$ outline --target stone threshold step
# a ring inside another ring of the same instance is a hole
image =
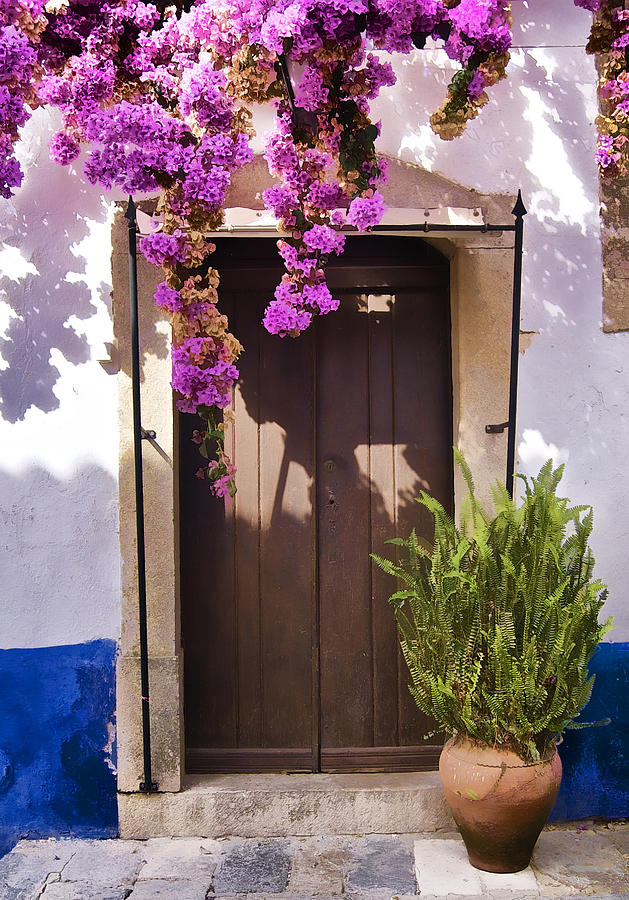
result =
[[[429,832],[454,827],[436,771],[419,773],[315,774],[206,775],[187,778],[181,792],[147,794],[135,793],[118,793],[120,837],[142,839],[158,837],[280,837],[325,835],[402,834]]]

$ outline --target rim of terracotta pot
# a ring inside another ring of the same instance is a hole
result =
[[[505,744],[490,744],[463,733],[459,733],[447,741],[442,750],[448,749],[448,751],[454,758],[464,760],[465,758],[455,752],[456,745],[465,742],[476,748],[493,750],[494,752],[507,754],[520,761],[518,764],[507,761],[492,763],[485,763],[474,761],[475,766],[500,769],[506,764],[509,768],[525,768],[551,764],[557,752],[557,747],[562,742],[563,736],[551,743],[539,761],[526,762],[511,748]]]

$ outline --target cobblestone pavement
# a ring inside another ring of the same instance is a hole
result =
[[[496,900],[528,900],[537,897],[564,900],[587,897],[608,900],[629,897],[629,824],[621,823],[548,828],[541,837],[530,868],[514,875],[491,875],[470,867],[460,837],[451,833],[322,838],[224,839],[78,840],[21,841],[0,863],[0,900],[178,900],[237,900],[332,900],[341,896],[349,900],[407,900],[420,894],[423,900],[473,900],[480,897]]]

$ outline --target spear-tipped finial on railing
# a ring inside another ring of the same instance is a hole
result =
[[[514,207],[511,213],[517,218],[521,218],[526,215],[528,212],[524,204],[522,197],[521,191],[519,188],[516,202]]]
[[[519,348],[522,282],[523,240],[524,216],[528,214],[522,198],[521,190],[518,190],[517,198],[512,213],[515,218],[514,264],[513,285],[511,347],[508,433],[507,450],[506,486],[510,497],[513,497],[516,441],[517,390],[518,382]]]
[[[130,292],[135,291],[137,296],[136,248],[137,236],[139,230],[137,220],[137,208],[132,196],[130,194],[128,202],[124,215],[128,223],[128,236],[130,260]]]
[[[133,197],[129,194],[128,204],[124,214],[124,217],[131,222],[136,220],[136,206],[134,202]]]

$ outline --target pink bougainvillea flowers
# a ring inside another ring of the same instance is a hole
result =
[[[59,108],[64,126],[51,140],[50,156],[63,166],[76,161],[84,148],[84,173],[91,183],[129,193],[158,195],[159,228],[140,241],[140,252],[165,273],[155,293],[155,303],[171,315],[173,330],[173,384],[180,410],[199,414],[206,424],[192,438],[208,461],[196,473],[218,497],[233,493],[234,466],[225,453],[222,417],[238,377],[237,360],[242,348],[218,306],[219,273],[207,264],[214,247],[205,236],[221,227],[223,205],[234,173],[251,161],[251,104],[265,102],[276,105],[275,127],[267,140],[265,160],[277,183],[262,196],[283,234],[277,248],[286,270],[263,316],[266,330],[281,337],[296,336],[310,326],[314,317],[331,313],[339,306],[326,282],[326,261],[344,250],[345,230],[363,232],[379,225],[386,208],[380,189],[386,178],[386,166],[375,150],[380,126],[370,120],[370,102],[396,81],[392,68],[382,53],[406,53],[432,39],[458,65],[442,105],[430,118],[434,131],[447,141],[457,136],[488,101],[487,90],[505,76],[511,42],[508,0],[260,0],[180,0],[171,4],[133,0],[0,0],[0,195],[7,198],[21,184],[22,172],[13,151],[20,130],[35,107],[44,103]],[[629,91],[624,49],[629,42],[629,16],[616,0],[573,0],[598,16],[588,49],[603,55],[601,96],[606,107],[600,121],[599,166],[608,175],[626,171],[629,154]],[[292,66],[294,99],[288,94],[284,74]]]

